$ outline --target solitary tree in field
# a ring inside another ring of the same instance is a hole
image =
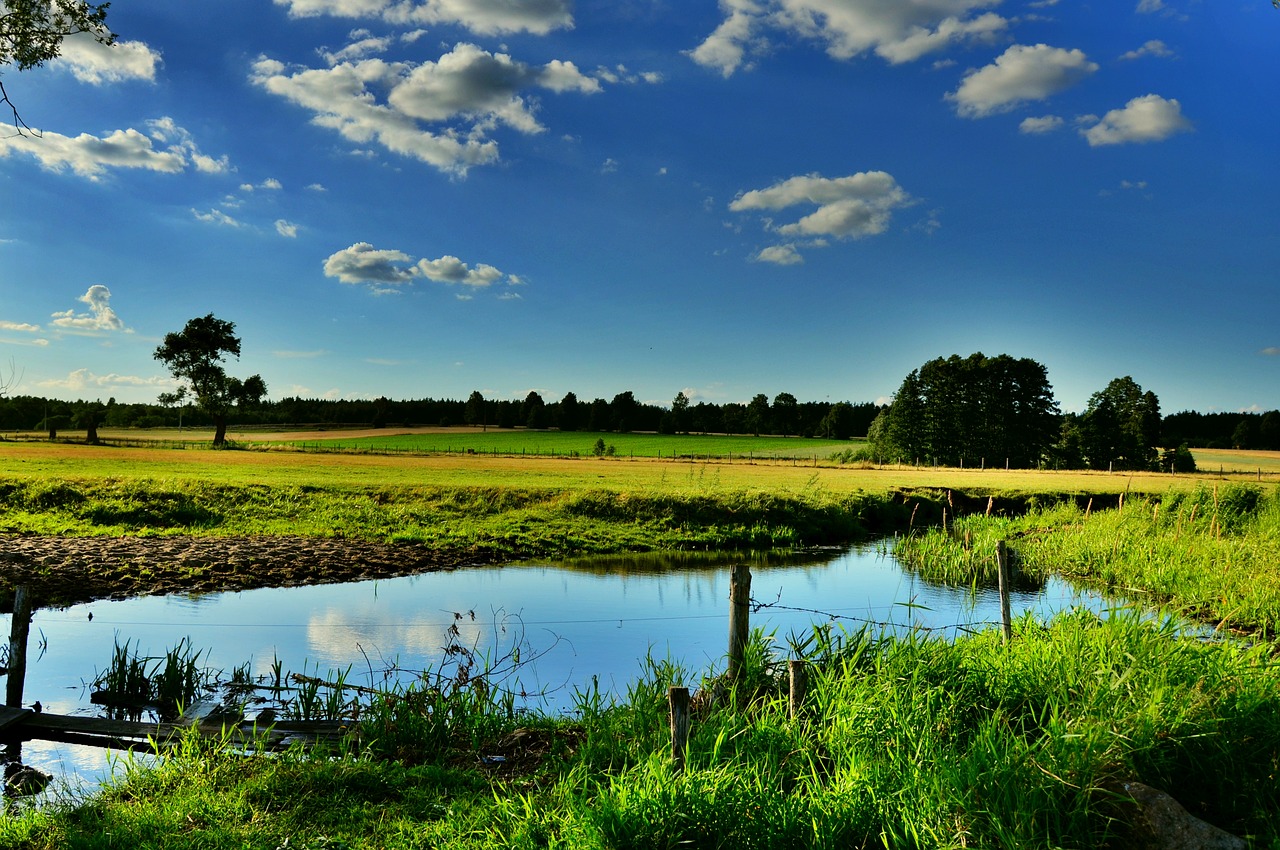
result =
[[[215,425],[214,446],[224,446],[228,415],[233,407],[256,403],[266,396],[267,386],[258,374],[242,380],[227,375],[223,365],[224,356],[240,357],[241,342],[234,332],[234,323],[218,319],[212,313],[188,321],[182,331],[166,334],[163,343],[154,351],[154,357],[164,363],[171,373],[180,383],[176,392],[160,394],[159,403],[169,405],[179,403],[189,397],[210,416]]]

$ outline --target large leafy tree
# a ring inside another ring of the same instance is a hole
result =
[[[1034,467],[1044,459],[1059,433],[1059,412],[1044,366],[1036,361],[1001,355],[992,358],[976,352],[965,359],[955,355],[930,361],[906,376],[892,403],[875,424],[873,445],[878,456],[888,459],[923,460],[946,464],[1006,463],[1014,467]]]
[[[180,385],[175,392],[162,394],[159,399],[162,404],[178,404],[190,397],[209,415],[215,425],[214,446],[225,445],[227,418],[233,407],[260,402],[267,392],[266,384],[258,374],[242,380],[227,375],[222,363],[227,355],[240,358],[241,341],[235,334],[235,323],[219,319],[211,313],[188,321],[182,331],[169,333],[154,353],[155,358],[164,363]]]
[[[39,66],[60,55],[64,39],[69,36],[87,33],[103,44],[112,44],[116,37],[105,25],[108,3],[95,4],[79,0],[0,0],[0,67],[11,65],[21,71]],[[13,122],[20,132],[26,128],[7,92],[0,81],[0,102],[8,106],[13,114]]]
[[[1081,443],[1085,461],[1091,469],[1151,470],[1159,468],[1159,453],[1157,447],[1160,441],[1161,418],[1159,400],[1153,392],[1143,390],[1130,376],[1113,379],[1103,390],[1093,394],[1080,421]]]

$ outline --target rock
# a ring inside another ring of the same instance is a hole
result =
[[[1119,850],[1245,850],[1248,845],[1244,840],[1195,817],[1168,794],[1138,782],[1121,782],[1115,792],[1121,799],[1125,814],[1121,819],[1127,823],[1127,830],[1114,845]]]

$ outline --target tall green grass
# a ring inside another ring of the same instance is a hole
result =
[[[1227,485],[1169,492],[1162,497],[1129,496],[1118,509],[1094,510],[1073,501],[1042,508],[1015,519],[977,516],[961,518],[945,531],[935,528],[899,542],[897,554],[926,577],[962,583],[993,583],[995,541],[1007,538],[1016,570],[1033,581],[1055,574],[1228,629],[1247,631],[1270,639],[1280,626],[1280,488],[1243,485]]]
[[[363,749],[249,758],[191,738],[152,768],[135,767],[102,795],[75,806],[0,818],[0,844],[21,848],[459,847],[1026,848],[1099,847],[1118,840],[1131,814],[1121,784],[1135,780],[1168,792],[1194,814],[1263,848],[1280,843],[1280,673],[1268,645],[1203,641],[1134,611],[1104,617],[1077,610],[1044,623],[1023,619],[1006,647],[997,631],[949,641],[921,634],[893,640],[868,633],[832,634],[807,643],[812,687],[800,716],[791,719],[775,647],[757,633],[744,687],[721,690],[708,670],[696,696],[685,770],[676,774],[669,763],[665,693],[670,684],[698,685],[698,676],[660,659],[648,659],[625,697],[610,701],[593,688],[582,691],[573,717],[552,718],[508,713],[491,701],[469,696],[444,709],[453,724],[449,734],[422,734],[434,697],[383,715],[377,742]],[[550,741],[530,758],[505,766],[484,758],[516,739]]]
[[[0,532],[87,535],[170,535],[175,534],[328,536],[338,532],[348,537],[490,551],[502,555],[556,555],[647,550],[782,547],[852,541],[895,521],[902,510],[887,495],[833,494],[819,489],[798,493],[706,489],[702,492],[658,492],[515,487],[372,487],[360,489],[307,486],[243,486],[190,481],[127,481],[107,479],[59,480],[0,480]]]

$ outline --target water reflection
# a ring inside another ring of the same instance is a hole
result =
[[[573,689],[598,677],[602,689],[623,693],[646,655],[673,658],[698,675],[723,663],[728,625],[729,566],[745,556],[668,553],[481,568],[346,584],[98,602],[36,613],[31,632],[47,641],[47,651],[29,665],[26,700],[42,700],[47,712],[89,712],[87,682],[109,662],[114,642],[132,641],[143,654],[161,655],[185,637],[206,653],[201,663],[227,672],[247,661],[254,676],[267,676],[277,658],[288,672],[350,670],[348,682],[377,684],[389,665],[416,672],[440,666],[448,628],[457,625],[459,642],[497,659],[517,646],[538,662],[521,668],[513,687],[547,695],[540,707],[555,711],[571,706]],[[754,614],[752,623],[787,634],[833,618],[853,629],[867,622],[898,628],[952,629],[994,623],[1000,616],[995,590],[948,587],[924,581],[873,546],[856,550],[751,554],[754,599],[771,605]],[[104,752],[31,741],[26,750],[27,762],[57,775],[97,778],[108,768]],[[1081,603],[1099,609],[1104,602],[1053,579],[1039,590],[1014,593],[1013,615],[1028,611],[1042,617]]]

